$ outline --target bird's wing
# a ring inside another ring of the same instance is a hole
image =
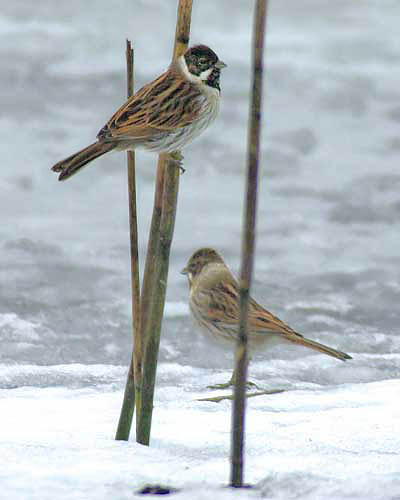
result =
[[[225,284],[222,282],[217,282],[208,286],[200,287],[193,293],[191,293],[190,304],[193,315],[202,326],[211,332],[218,338],[224,338],[228,340],[235,340],[237,336],[239,313],[238,303],[236,295],[236,289],[229,284]],[[231,301],[231,295],[235,295],[236,299]]]
[[[132,138],[137,139],[145,139],[159,133],[172,131],[185,126],[193,122],[201,110],[202,102],[202,95],[195,85],[188,81],[175,72],[168,70],[155,80],[143,87],[123,104],[100,131],[98,135],[98,140],[120,140]]]
[[[277,317],[265,309],[253,299],[250,299],[249,310],[249,328],[255,332],[277,334],[302,336],[289,327],[289,326]]]
[[[196,303],[200,313],[213,324],[229,328],[237,328],[239,323],[240,314],[239,301],[239,287],[237,282],[229,271],[218,277],[214,275],[215,280],[207,286],[199,287],[199,291],[195,293],[193,299]],[[254,299],[250,298],[249,307],[248,325],[251,332],[263,334],[268,333],[290,336],[303,337],[293,330],[285,323],[258,304]]]
[[[197,319],[207,328],[216,333],[231,339],[235,339],[237,334],[239,321],[239,288],[237,282],[228,270],[221,273],[209,273],[202,284],[193,295],[191,299],[197,306]],[[285,323],[258,304],[254,299],[250,298],[249,307],[248,333],[251,339],[256,340],[257,336],[274,335],[291,342],[331,356],[341,360],[351,359],[350,355],[306,338],[292,329]]]
[[[239,307],[237,286],[233,283],[221,281],[209,287],[199,291],[194,298],[199,308],[209,321],[216,324],[237,325],[239,320]]]

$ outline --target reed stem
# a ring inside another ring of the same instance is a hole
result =
[[[142,444],[149,445],[150,437],[157,363],[168,273],[170,248],[172,240],[175,220],[179,181],[179,169],[177,163],[168,154],[161,154],[158,161],[155,199],[146,260],[145,272],[142,291],[140,332],[143,340],[143,369],[141,410],[137,430],[137,441]],[[173,57],[175,59],[184,53],[187,47],[189,38],[192,6],[192,0],[179,0]]]
[[[253,268],[255,239],[259,159],[261,120],[262,114],[261,104],[262,100],[263,54],[267,5],[267,0],[257,0],[254,19],[253,34],[253,52],[252,57],[253,73],[249,123],[248,146],[247,173],[245,201],[245,214],[242,235],[242,256],[240,278],[239,282],[240,288],[240,318],[238,342],[236,348],[235,363],[236,381],[234,391],[234,401],[232,409],[231,477],[231,487],[243,487],[244,465],[244,444],[246,389],[248,359],[247,352],[247,326],[250,292]]]
[[[137,413],[140,413],[141,361],[142,356],[139,327],[140,309],[139,259],[138,254],[138,237],[136,195],[135,153],[130,150],[127,155],[128,191],[130,242],[131,271],[132,317],[133,343],[134,347],[131,358],[120,416],[116,434],[116,440],[128,440],[130,433],[134,410],[136,401]],[[128,98],[132,96],[134,91],[134,51],[131,46],[131,42],[126,40],[127,85],[127,94]]]

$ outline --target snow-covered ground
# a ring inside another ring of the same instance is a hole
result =
[[[398,431],[400,382],[396,380],[296,390],[248,399],[245,476],[252,489],[239,491],[226,488],[229,478],[229,463],[231,402],[216,403],[196,401],[211,392],[197,388],[209,378],[203,370],[162,363],[158,374],[163,386],[157,392],[150,448],[133,442],[115,442],[113,438],[123,393],[114,386],[120,384],[125,370],[118,367],[69,365],[41,368],[26,365],[23,369],[26,375],[60,378],[71,377],[98,379],[102,381],[94,388],[71,388],[63,386],[36,388],[27,386],[0,391],[1,498],[32,498],[44,500],[107,499],[127,499],[147,484],[158,484],[179,489],[175,496],[187,500],[248,498],[317,499],[333,498],[394,499],[400,496],[399,460],[400,436]],[[175,385],[170,383],[169,378],[178,372],[181,382]],[[0,376],[7,378],[12,370],[1,369]]]
[[[177,219],[172,250],[156,392],[151,448],[114,440],[131,348],[129,250],[125,156],[118,153],[97,161],[67,183],[58,183],[49,166],[89,143],[125,97],[125,37],[134,43],[137,88],[163,72],[172,53],[176,0],[81,0],[62,2],[21,0],[3,3],[0,13],[0,161],[0,498],[5,500],[126,499],[146,483],[161,483],[181,489],[175,496],[192,500],[218,498],[400,499],[399,397],[400,393],[400,141],[399,0],[270,0],[266,58],[265,107],[255,269],[254,294],[258,301],[306,336],[349,353],[354,359],[344,363],[291,346],[258,353],[250,367],[250,378],[265,389],[286,389],[283,393],[248,400],[245,480],[255,488],[236,492],[228,490],[231,404],[196,401],[213,393],[204,387],[229,379],[233,353],[210,343],[193,326],[188,315],[186,279],[179,273],[194,250],[211,245],[221,252],[234,272],[239,266],[248,106],[251,12],[249,0],[194,1],[191,42],[209,44],[228,65],[221,77],[221,113],[213,127],[184,151],[186,173],[181,177]],[[142,265],[153,201],[154,155],[137,153],[140,256]]]

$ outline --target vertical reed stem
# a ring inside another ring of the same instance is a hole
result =
[[[147,254],[145,272],[142,291],[140,332],[142,336],[144,349],[141,410],[137,430],[137,441],[142,444],[148,445],[150,441],[150,436],[157,362],[168,272],[170,247],[172,240],[175,219],[179,180],[179,170],[175,162],[167,154],[160,154],[158,163],[155,200]],[[192,0],[179,0],[173,59],[177,58],[185,52],[189,39],[192,4]]]
[[[130,150],[127,154],[128,191],[130,238],[131,274],[132,306],[132,320],[134,351],[132,355],[124,394],[124,398],[116,434],[116,440],[128,440],[136,401],[137,413],[140,413],[141,361],[142,353],[139,332],[140,304],[139,268],[138,247],[138,239],[136,197],[135,162],[135,153]],[[131,46],[131,42],[127,39],[126,44],[127,80],[127,92],[128,98],[132,96],[134,91],[134,52]]]
[[[240,316],[239,333],[235,359],[235,366],[236,380],[234,392],[234,402],[232,410],[231,478],[231,487],[242,487],[244,471],[243,465],[246,389],[247,369],[247,328],[249,297],[252,278],[254,254],[257,199],[259,152],[260,147],[261,111],[263,67],[263,54],[267,0],[257,0],[254,19],[253,34],[253,72],[252,91],[249,121],[247,174],[244,224],[242,234],[242,258],[240,278],[239,282],[240,288]]]
[[[142,407],[137,437],[137,441],[148,446],[150,440],[150,436],[153,406],[154,392],[161,327],[165,301],[169,262],[169,256],[174,227],[179,183],[179,171],[172,160],[165,172],[165,180],[162,204],[162,213],[160,223],[157,259],[153,276],[153,289],[156,289],[148,306],[145,334],[146,342],[144,354],[142,389]],[[174,175],[167,175],[170,171]]]

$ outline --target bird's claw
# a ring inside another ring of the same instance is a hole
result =
[[[234,385],[231,381],[229,381],[226,383],[216,384],[207,386],[207,389],[225,389],[229,388]]]
[[[180,169],[181,174],[185,173],[185,170],[183,166],[183,161],[184,157],[180,151],[175,151],[169,154],[170,160],[175,164],[173,165]]]
[[[177,162],[182,162],[184,158],[184,157],[180,151],[178,150],[176,151],[172,151],[174,152],[170,153],[170,157],[174,160],[179,161]]]
[[[231,380],[225,383],[210,385],[206,387],[209,389],[219,389],[219,390],[223,389],[227,389],[234,386],[235,385],[235,381]],[[252,389],[261,390],[261,388],[256,384],[250,381],[246,381],[246,389]]]

